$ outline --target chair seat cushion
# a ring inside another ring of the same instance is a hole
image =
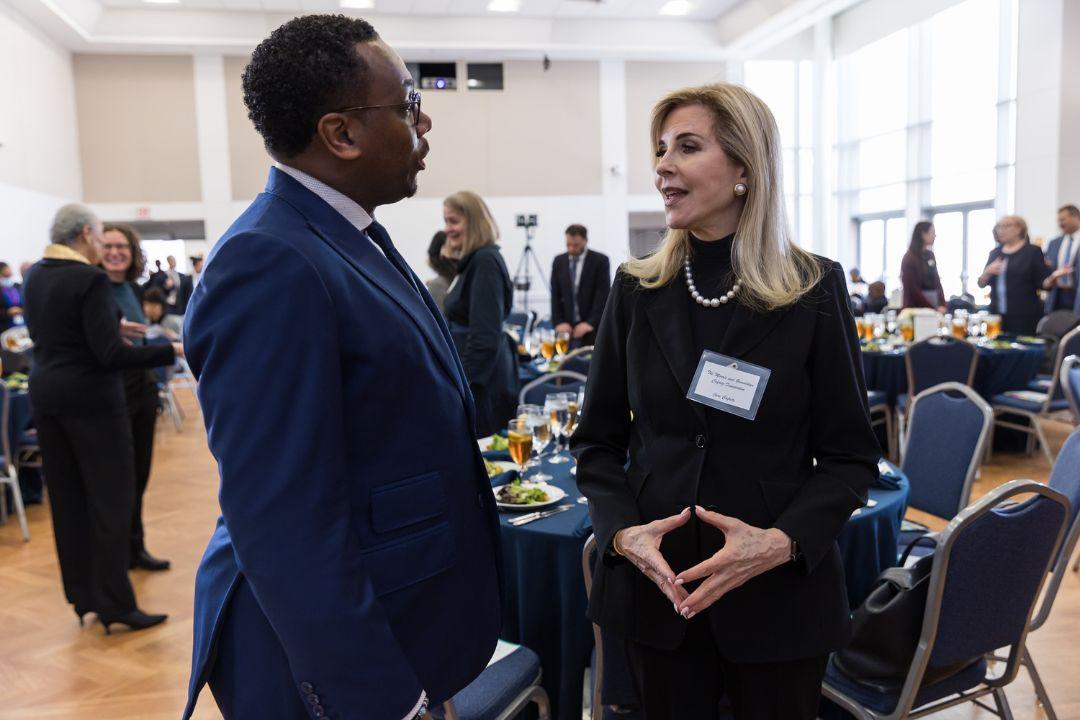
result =
[[[900,683],[894,690],[884,691],[863,685],[845,675],[836,666],[831,656],[826,671],[825,684],[865,707],[880,713],[890,713],[896,706],[900,693]],[[987,665],[985,659],[979,659],[960,672],[932,685],[922,687],[917,694],[914,709],[927,704],[975,687],[981,684],[986,675]]]
[[[877,406],[887,405],[887,394],[882,391],[872,390],[867,392],[867,397],[868,405],[871,409]]]
[[[539,683],[541,675],[540,661],[536,653],[525,647],[519,647],[511,653],[488,667],[469,685],[454,696],[453,700],[457,713],[461,720],[494,720],[519,695],[528,688]]]
[[[37,446],[38,442],[37,429],[31,429],[25,431],[18,436],[17,443],[20,448],[28,446]]]
[[[1028,389],[1038,392],[1044,393],[1048,392],[1052,383],[1052,376],[1040,374],[1035,377],[1028,385]]]
[[[1029,393],[1029,397],[1017,397],[1006,393],[995,395],[992,399],[991,404],[996,407],[1010,408],[1032,413],[1040,413],[1043,408],[1046,394],[1028,390],[1023,392]],[[1068,400],[1063,398],[1050,402],[1049,411],[1056,411],[1068,409]],[[1043,400],[1036,399],[1035,395],[1043,395]]]

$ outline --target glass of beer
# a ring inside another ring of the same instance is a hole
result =
[[[865,322],[863,316],[857,316],[855,319],[856,324],[857,334],[860,340],[865,339]]]
[[[567,404],[567,418],[563,430],[564,437],[568,437],[572,435],[577,426],[579,413],[578,396],[577,392],[562,393],[563,397]]]
[[[554,393],[546,396],[544,410],[549,422],[550,428],[555,440],[554,448],[555,452],[549,460],[550,464],[562,464],[568,462],[567,458],[558,452],[560,441],[564,434],[564,430],[567,424],[569,410],[565,395],[561,393]]]
[[[558,358],[562,358],[569,352],[571,335],[569,332],[556,332],[555,347]]]
[[[961,340],[966,338],[968,329],[968,317],[966,313],[957,312],[957,313],[953,315],[951,322],[951,332],[954,337]]]
[[[528,460],[532,450],[532,431],[527,420],[516,418],[509,422],[507,435],[510,455],[512,459],[519,467],[520,475],[524,477],[527,467]]]
[[[555,335],[553,330],[545,329],[540,332],[540,353],[549,363],[555,355]]]
[[[986,329],[985,333],[987,338],[991,340],[995,339],[1001,332],[1002,328],[1002,319],[1000,315],[995,315],[991,314],[986,317]]]
[[[910,316],[899,321],[898,326],[902,340],[906,343],[911,343],[914,339],[914,325],[913,320]]]

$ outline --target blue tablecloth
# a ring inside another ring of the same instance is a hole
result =
[[[973,388],[988,401],[995,395],[1010,390],[1026,389],[1028,384],[1036,375],[1043,356],[1043,346],[1024,345],[1012,348],[977,347],[979,356]],[[863,351],[862,356],[867,388],[887,393],[889,405],[895,405],[896,397],[908,391],[905,360],[905,350],[901,348],[893,351]]]
[[[565,503],[574,503],[572,510],[516,528],[507,523],[516,513],[502,513],[501,522],[505,580],[503,638],[527,646],[539,654],[543,671],[543,684],[552,703],[553,717],[559,720],[579,720],[581,716],[582,681],[593,645],[591,626],[586,614],[586,599],[581,562],[582,548],[592,530],[586,505],[576,503],[581,496],[570,473],[573,463],[553,465],[545,461],[542,470],[554,478],[549,482],[567,492]],[[873,489],[870,496],[879,502],[875,508],[865,508],[852,518],[839,538],[849,594],[853,605],[864,598],[880,571],[896,563],[896,549],[908,494],[907,480],[894,467],[890,469],[898,476],[899,490]],[[625,666],[608,657],[604,683],[630,687],[630,683],[611,677],[612,667]]]

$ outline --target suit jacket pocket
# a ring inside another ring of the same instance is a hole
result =
[[[371,490],[371,523],[374,533],[387,533],[442,515],[445,504],[445,494],[441,477],[437,471],[376,487]]]
[[[430,578],[451,568],[455,563],[456,556],[454,535],[449,522],[443,521],[432,527],[377,546],[366,548],[362,551],[377,595],[382,596]]]
[[[768,515],[771,521],[775,521],[786,509],[801,489],[801,485],[797,483],[758,480],[761,489]]]

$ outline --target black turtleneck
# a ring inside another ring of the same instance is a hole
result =
[[[720,297],[731,289],[734,283],[731,259],[734,233],[718,240],[706,242],[691,236],[691,270],[698,292],[707,298]],[[704,350],[718,351],[734,310],[736,299],[715,308],[698,305],[687,291],[686,300],[691,307],[691,326],[696,348],[695,364]],[[685,275],[681,282],[685,288]]]

